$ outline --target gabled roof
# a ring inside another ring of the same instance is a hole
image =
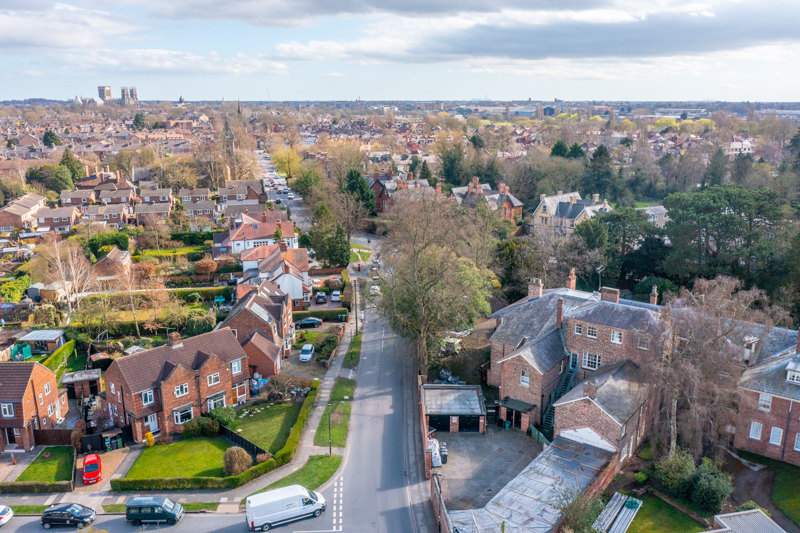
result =
[[[658,327],[658,322],[660,315],[659,309],[646,309],[635,306],[629,306],[622,302],[617,303],[601,301],[568,313],[565,309],[565,315],[572,319],[584,321],[590,323],[607,326],[618,329],[647,331],[653,334],[657,332],[653,329]]]
[[[787,382],[787,373],[789,369],[800,371],[800,354],[795,346],[770,357],[744,371],[738,383],[739,386],[746,389],[800,401],[800,383]]]
[[[521,357],[537,370],[540,374],[544,374],[556,365],[567,356],[560,330],[555,327],[553,330],[538,337],[523,345],[499,361],[500,363],[517,357]]]
[[[270,327],[278,321],[275,316],[270,312],[269,308],[275,309],[275,303],[254,291],[247,294],[240,300],[219,327],[221,328],[225,327],[237,316],[242,313],[249,313],[263,323],[266,327]],[[278,304],[278,319],[280,316],[280,304]]]
[[[23,362],[7,361],[0,363],[0,401],[21,401],[26,391],[32,375],[34,366],[40,363],[28,362]]]
[[[243,348],[246,346],[251,345],[256,348],[272,361],[276,361],[280,356],[280,347],[268,338],[259,330],[253,330],[241,343]]]
[[[120,250],[115,247],[108,252],[103,256],[99,258],[96,264],[100,263],[104,261],[125,262],[130,259],[130,251],[124,251]]]

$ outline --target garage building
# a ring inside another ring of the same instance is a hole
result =
[[[485,433],[486,415],[485,401],[480,386],[476,385],[436,384],[434,385],[422,385],[422,409],[428,428],[444,432],[466,432]]]

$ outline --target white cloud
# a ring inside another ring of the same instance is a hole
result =
[[[324,73],[323,76],[331,77],[342,78],[346,77],[346,75],[342,73],[338,72],[327,72],[329,73]]]
[[[213,52],[205,56],[179,51],[156,49],[120,50],[104,49],[77,54],[66,54],[60,57],[58,61],[64,61],[66,68],[87,71],[184,74],[197,75],[226,75],[285,74],[288,70],[287,65],[272,60],[262,55],[249,56],[244,54],[226,56]]]

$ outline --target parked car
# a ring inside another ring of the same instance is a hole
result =
[[[283,189],[283,193],[286,194],[290,191],[289,190],[288,187],[284,187]]]
[[[281,198],[276,198],[274,201],[275,204],[281,204],[282,202]]]
[[[45,529],[49,529],[54,526],[65,526],[73,528],[82,528],[91,523],[96,519],[96,512],[92,509],[76,503],[59,503],[48,506],[45,510],[41,518],[42,525]]]
[[[102,480],[102,468],[100,456],[97,454],[89,454],[84,458],[83,475],[83,480],[84,484],[92,484]]]
[[[288,193],[287,199],[290,200],[294,200],[294,194],[290,192],[291,193]]]
[[[310,362],[313,358],[315,352],[315,348],[313,344],[305,344],[302,348],[299,358],[300,362]]]
[[[0,505],[0,526],[4,525],[10,521],[14,514],[12,509],[9,507],[4,505]]]
[[[177,503],[166,497],[132,497],[126,503],[126,520],[134,525],[138,527],[145,523],[152,523],[165,522],[170,525],[174,525],[184,517],[185,511],[181,504]]]
[[[380,293],[380,287],[375,285],[371,286],[369,291],[369,295],[379,295]]]
[[[301,329],[316,328],[320,326],[323,322],[321,319],[313,317],[308,317],[296,323],[296,328]]]
[[[322,292],[317,292],[316,295],[316,303],[320,304],[328,302],[327,301],[327,297],[326,293]]]
[[[380,277],[377,275],[375,275],[371,278],[374,283],[376,283],[380,282]]]
[[[331,301],[334,302],[340,302],[341,300],[342,295],[341,291],[336,290],[331,293]]]
[[[309,490],[299,485],[293,485],[246,497],[246,520],[250,530],[267,531],[276,526],[295,521],[308,516],[319,517],[326,509],[326,501],[320,493]]]

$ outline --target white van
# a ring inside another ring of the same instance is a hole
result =
[[[326,509],[326,503],[324,498],[321,494],[307,489],[299,485],[294,485],[277,489],[249,496],[246,500],[246,520],[250,531],[269,531],[272,527],[310,516],[319,517]]]

